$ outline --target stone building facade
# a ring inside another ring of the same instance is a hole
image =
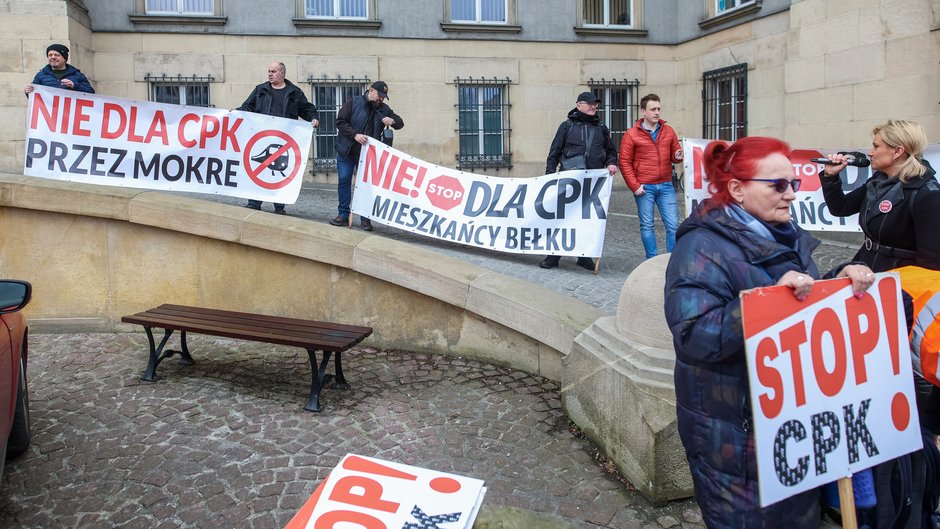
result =
[[[0,5],[0,21],[5,29],[0,41],[0,115],[7,126],[0,128],[0,171],[19,172],[23,168],[26,100],[21,89],[45,63],[44,49],[52,41],[71,47],[70,62],[86,73],[99,93],[122,97],[236,108],[264,77],[268,63],[284,61],[288,77],[324,110],[308,180],[327,181],[336,176],[332,169],[332,119],[341,100],[379,78],[390,84],[389,103],[407,124],[396,136],[395,146],[427,161],[480,173],[519,177],[543,173],[547,150],[555,130],[581,91],[592,89],[605,100],[601,113],[617,136],[637,119],[638,98],[652,91],[662,96],[665,119],[683,136],[734,138],[743,135],[774,135],[800,146],[835,147],[868,145],[871,127],[893,116],[914,119],[924,124],[932,141],[940,141],[940,0],[431,0],[269,0],[10,0]]]

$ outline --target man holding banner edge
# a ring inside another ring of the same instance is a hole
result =
[[[581,158],[578,166],[582,169],[599,169],[606,168],[612,177],[617,171],[617,151],[612,141],[609,129],[600,122],[597,112],[601,99],[589,91],[579,94],[575,108],[569,111],[567,118],[557,129],[548,154],[545,174],[553,174],[560,168],[566,171],[566,161]],[[548,255],[539,264],[540,268],[549,269],[557,267],[560,261],[560,255]],[[577,265],[594,272],[596,266],[595,261],[586,255],[577,259]]]

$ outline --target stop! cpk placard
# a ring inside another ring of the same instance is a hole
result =
[[[480,480],[352,454],[348,454],[340,462],[284,529],[471,529],[486,490],[484,482]]]
[[[923,447],[914,394],[911,358],[898,274],[883,272],[861,298],[854,297],[849,279],[817,281],[807,299],[799,302],[788,287],[771,287],[745,291],[741,297],[761,506],[765,506]]]

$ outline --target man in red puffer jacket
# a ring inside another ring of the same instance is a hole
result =
[[[648,94],[641,99],[640,110],[643,116],[632,128],[625,132],[620,145],[619,164],[621,172],[637,203],[641,235],[647,260],[658,254],[654,225],[654,206],[658,206],[666,231],[666,251],[671,253],[675,244],[678,225],[678,210],[675,189],[672,183],[673,163],[680,163],[684,158],[675,130],[660,118],[661,109],[660,98],[655,94]]]

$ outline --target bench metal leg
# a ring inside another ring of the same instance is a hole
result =
[[[170,329],[165,329],[165,333],[159,345],[155,347],[155,343],[151,327],[144,327],[148,338],[149,346],[149,358],[148,365],[141,379],[152,383],[155,379],[155,372],[158,365],[164,358],[172,355],[172,352],[166,352],[169,354],[163,354],[163,350],[168,340],[174,331]]]
[[[319,412],[322,408],[319,403],[319,396],[325,384],[335,377],[336,382],[335,387],[338,389],[349,389],[349,385],[346,381],[343,374],[341,362],[341,352],[335,353],[335,375],[327,374],[326,369],[329,363],[331,353],[324,351],[322,359],[318,362],[316,355],[317,351],[312,349],[307,349],[308,355],[310,360],[312,375],[311,390],[310,395],[304,409],[307,411]]]
[[[186,331],[181,331],[181,351],[169,350],[164,351],[164,348],[173,332],[171,329],[165,329],[165,334],[156,348],[151,327],[144,327],[146,332],[149,344],[149,358],[148,365],[144,373],[140,378],[145,381],[152,382],[156,379],[156,369],[160,362],[178,353],[181,357],[179,361],[180,365],[193,365],[194,361],[188,349],[186,341]]]

